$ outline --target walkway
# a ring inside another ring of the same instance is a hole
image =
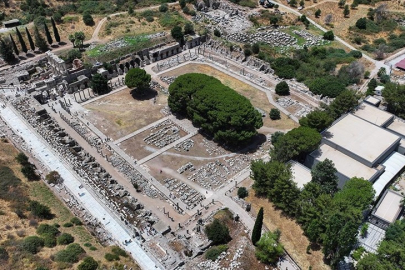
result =
[[[79,189],[79,187],[82,183],[78,179],[75,174],[71,171],[67,165],[60,161],[60,157],[56,156],[42,140],[36,132],[29,127],[27,125],[13,110],[8,107],[0,111],[3,118],[14,131],[25,140],[28,146],[32,148],[32,152],[36,153],[36,157],[41,160],[44,164],[52,170],[58,171],[64,180],[64,184],[71,192],[77,201],[81,203],[104,227],[112,236],[120,244],[126,240],[133,238],[116,220],[116,218],[109,213],[95,197],[91,195],[91,191],[85,187]],[[137,243],[134,241],[129,244],[122,246],[136,261],[142,269],[155,269],[156,264]],[[78,196],[80,192],[86,194],[82,196]],[[159,265],[160,269],[164,268]]]

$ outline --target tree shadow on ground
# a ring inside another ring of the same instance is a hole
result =
[[[149,88],[140,89],[136,88],[137,89],[132,89],[130,93],[133,98],[139,101],[149,100],[155,98],[158,94],[156,90]]]

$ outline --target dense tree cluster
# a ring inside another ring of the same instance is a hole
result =
[[[387,83],[389,84],[386,84],[383,92],[382,93],[384,98],[387,103],[387,110],[392,113],[402,118],[405,118],[405,85],[396,84],[392,83]]]
[[[92,76],[91,85],[91,86],[93,90],[96,94],[101,95],[106,93],[110,90],[108,84],[108,79],[104,76],[100,74],[96,74]]]
[[[315,110],[300,119],[299,122],[301,126],[309,127],[315,129],[319,132],[323,131],[324,130],[331,125],[334,119],[330,116],[328,112],[319,110]]]
[[[297,80],[306,84],[313,93],[325,96],[335,97],[345,90],[346,86],[358,82],[358,73],[365,70],[359,69],[357,64],[356,68],[348,68],[350,63],[360,56],[359,54],[347,53],[341,49],[318,47],[312,47],[314,48],[295,50],[293,58],[281,57],[273,59],[269,58],[264,54],[259,53],[259,58],[269,61],[277,76],[286,79],[296,78]],[[335,72],[338,64],[343,64],[339,72]],[[351,79],[355,76],[355,80]]]
[[[309,153],[316,149],[319,145],[321,141],[321,135],[315,130],[311,128],[307,127],[298,127],[288,132],[284,135],[279,138],[275,144],[274,143],[270,154],[273,160],[277,160],[283,162],[285,162],[291,159],[303,160],[306,156]]]
[[[169,106],[172,112],[186,116],[197,126],[207,133],[214,136],[215,140],[226,143],[227,145],[236,146],[249,142],[257,133],[256,129],[260,128],[263,124],[261,115],[251,104],[249,100],[223,84],[218,80],[210,76],[199,74],[191,73],[180,76],[170,85],[169,90],[170,95],[168,101]]]
[[[214,245],[220,244],[224,244],[230,241],[231,239],[230,235],[229,234],[229,230],[227,226],[222,222],[218,219],[214,219],[214,221],[206,226],[205,229],[205,233],[207,236],[209,240],[211,240]]]
[[[256,256],[261,262],[268,263],[273,263],[277,262],[280,256],[284,254],[284,250],[283,245],[279,242],[280,234],[278,231],[274,232],[269,231],[264,234],[257,243],[256,252]]]
[[[325,160],[312,169],[312,181],[305,185],[300,191],[293,180],[289,165],[274,160],[267,162],[260,160],[252,162],[251,168],[252,172],[251,176],[255,181],[253,187],[258,195],[267,197],[273,202],[275,206],[281,209],[289,216],[294,216],[311,242],[322,244],[325,257],[334,267],[345,256],[349,254],[357,240],[358,228],[362,221],[362,212],[368,208],[374,197],[375,192],[370,182],[359,178],[353,178],[347,181],[342,190],[337,191],[337,182],[336,169],[331,161]]]
[[[125,77],[125,83],[127,87],[132,88],[137,88],[144,89],[148,87],[151,80],[151,75],[147,73],[144,69],[138,68],[133,68],[128,71]]]

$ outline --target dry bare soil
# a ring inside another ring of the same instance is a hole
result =
[[[256,197],[253,189],[249,190],[249,195],[246,199],[246,201],[252,204],[252,211],[257,213],[261,206],[264,208],[264,224],[268,229],[273,231],[278,228],[282,231],[280,240],[287,251],[302,269],[307,269],[311,266],[313,270],[320,270],[331,269],[323,261],[323,255],[321,250],[316,250],[318,251],[311,250],[311,254],[306,254],[306,248],[310,243],[304,234],[301,228],[294,220],[283,215],[282,211],[275,209],[274,205],[266,199]]]

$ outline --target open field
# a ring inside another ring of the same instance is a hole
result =
[[[62,225],[70,221],[74,216],[68,209],[52,192],[42,181],[36,182],[27,182],[20,170],[20,166],[14,159],[18,152],[11,143],[0,142],[0,165],[9,167],[19,179],[22,179],[21,187],[26,195],[31,200],[35,200],[49,207],[55,216],[53,219],[44,221],[33,217],[27,212],[25,213],[26,217],[20,218],[13,212],[13,208],[10,207],[10,203],[0,199],[0,207],[1,211],[0,220],[0,234],[1,238],[0,242],[9,252],[10,258],[6,265],[2,265],[1,269],[36,269],[37,266],[45,266],[51,269],[60,269],[62,265],[51,260],[51,256],[66,247],[58,245],[52,248],[44,247],[38,254],[34,255],[26,254],[17,247],[25,236],[36,235],[36,228],[39,223],[58,224]],[[63,233],[70,233],[74,238],[76,243],[80,244],[86,251],[87,256],[92,256],[94,259],[107,267],[112,267],[115,263],[106,261],[104,258],[105,253],[111,252],[111,248],[102,246],[91,234],[84,226],[65,227],[61,226],[58,230]],[[135,269],[139,269],[137,265],[129,258],[121,258],[118,264],[124,264]],[[77,263],[73,265],[74,270],[79,263]],[[94,247],[91,251],[90,246]]]
[[[264,207],[264,223],[267,228],[273,231],[278,228],[282,231],[280,240],[285,248],[302,269],[307,269],[311,266],[315,270],[331,269],[323,261],[323,255],[321,250],[310,250],[311,254],[306,254],[306,248],[310,243],[304,234],[301,228],[294,220],[283,215],[282,211],[274,208],[273,204],[266,199],[256,197],[253,189],[249,190],[249,195],[245,200],[252,204],[252,211],[257,213],[260,207]]]
[[[167,96],[153,91],[147,94],[141,99],[132,97],[129,89],[125,89],[119,92],[90,103],[84,106],[88,111],[86,118],[105,134],[115,140],[156,121],[163,117],[162,113],[160,112],[167,104]],[[153,98],[156,94],[156,103],[153,102]]]
[[[259,108],[265,112],[269,112],[274,106],[270,104],[265,93],[237,79],[218,70],[207,65],[201,64],[188,64],[167,72],[160,76],[177,76],[188,73],[200,73],[212,76],[220,80],[222,83],[238,92],[250,100],[253,106]],[[276,121],[271,120],[268,116],[263,118],[264,126],[276,129],[292,129],[298,125],[292,120],[288,118],[285,114],[281,113],[281,119]]]

